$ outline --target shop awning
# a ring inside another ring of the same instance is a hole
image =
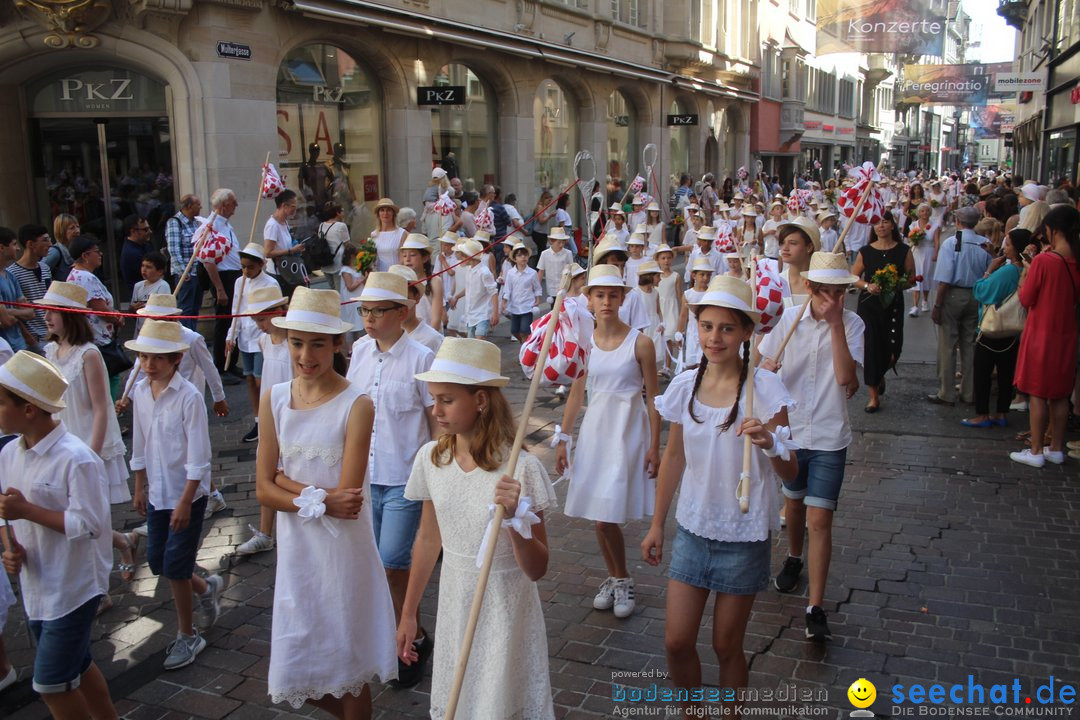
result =
[[[448,19],[428,17],[419,18],[413,13],[365,0],[293,0],[292,4],[295,9],[311,16],[378,27],[391,32],[458,44],[495,50],[518,56],[544,60],[569,67],[583,67],[599,72],[660,84],[671,84],[709,95],[754,102],[760,98],[757,93],[697,77],[666,72],[652,67],[592,53],[570,47],[553,47],[548,43],[528,37],[503,34],[493,30]]]

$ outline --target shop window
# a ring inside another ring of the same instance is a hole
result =
[[[301,238],[315,231],[323,205],[329,202],[342,206],[353,239],[366,237],[374,227],[373,205],[386,190],[382,169],[382,108],[380,92],[374,76],[343,49],[329,45],[317,44],[296,48],[287,55],[279,67],[277,88],[278,156],[287,186],[298,191],[303,199],[295,220],[294,232]]]
[[[431,106],[431,121],[433,162],[438,162],[452,177],[460,177],[464,190],[479,190],[482,185],[494,181],[497,158],[496,104],[494,94],[472,70],[462,64],[450,64],[442,67],[434,77],[433,85],[466,87],[466,95],[462,104]]]
[[[636,173],[641,172],[637,135],[637,122],[633,107],[621,91],[617,90],[609,95],[607,105],[607,142],[608,148],[607,173],[613,179],[632,179]]]
[[[538,194],[541,188],[547,188],[555,192],[561,191],[575,179],[573,163],[578,149],[577,120],[577,110],[575,102],[555,80],[545,79],[540,84],[534,97],[534,145],[535,185]]]

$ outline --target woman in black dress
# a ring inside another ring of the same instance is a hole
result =
[[[915,276],[914,259],[909,247],[903,243],[894,218],[890,213],[885,213],[879,222],[874,225],[872,243],[860,249],[851,272],[860,278],[856,284],[860,291],[857,313],[865,323],[864,381],[871,397],[865,411],[872,414],[878,410],[886,372],[896,364],[902,352],[904,323],[903,318],[904,304],[903,291],[910,287]],[[900,276],[906,276],[908,280],[899,284],[890,298],[882,295],[882,288],[871,281],[875,273],[889,264],[895,265]]]

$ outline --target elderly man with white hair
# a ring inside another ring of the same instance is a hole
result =
[[[210,279],[212,291],[215,295],[215,315],[228,315],[231,311],[235,282],[241,273],[240,254],[240,242],[231,224],[230,219],[237,209],[238,203],[236,195],[231,189],[219,188],[211,194],[210,201],[214,216],[212,232],[228,242],[228,247],[220,260],[201,260]],[[213,341],[213,354],[214,364],[220,374],[224,372],[226,338],[232,320],[225,318],[215,321]],[[196,233],[196,238],[200,237],[201,227]]]

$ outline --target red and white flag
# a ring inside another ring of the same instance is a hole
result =
[[[629,188],[629,193],[637,193],[643,188],[645,183],[645,179],[641,175],[636,175]]]
[[[264,173],[261,191],[263,197],[269,199],[276,198],[285,188],[284,182],[276,169],[272,163],[267,163],[263,168]]]

